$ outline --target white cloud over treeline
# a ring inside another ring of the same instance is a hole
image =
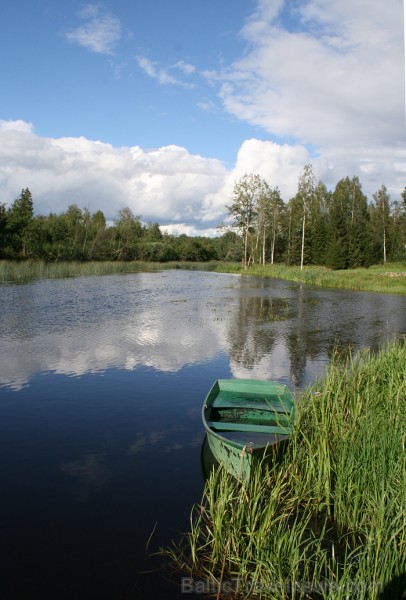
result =
[[[36,213],[63,212],[69,204],[76,203],[93,211],[101,209],[109,220],[114,219],[121,208],[129,206],[136,215],[141,215],[144,221],[156,221],[161,224],[181,222],[198,224],[202,214],[204,197],[218,190],[224,180],[225,168],[219,160],[189,154],[183,147],[169,146],[146,151],[137,146],[116,148],[109,144],[82,138],[43,138],[35,134],[30,126],[19,121],[15,123],[0,121],[0,194],[3,202],[10,203],[17,197],[22,188],[28,187],[33,195]]]
[[[372,194],[383,183],[398,197],[405,184],[406,149],[391,149],[390,161],[383,151],[365,148],[365,158],[337,150],[335,165],[324,157],[312,157],[304,145],[279,144],[254,138],[245,141],[239,149],[234,166],[228,170],[220,160],[191,154],[184,148],[172,145],[146,151],[139,147],[114,147],[110,144],[83,138],[44,138],[34,133],[32,125],[21,121],[0,121],[0,201],[9,204],[17,197],[23,188],[28,187],[33,195],[36,214],[60,213],[73,203],[92,211],[102,210],[108,220],[115,220],[120,209],[127,206],[145,222],[157,222],[172,232],[194,234],[206,231],[211,235],[227,215],[226,205],[230,203],[234,182],[246,173],[258,173],[273,186],[279,186],[285,202],[296,193],[298,177],[305,164],[312,162],[317,177],[332,188],[341,177],[358,175],[366,192]]]

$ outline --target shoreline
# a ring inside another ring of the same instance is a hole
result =
[[[296,266],[288,266],[280,264],[259,266],[255,265],[244,270],[239,263],[209,262],[205,263],[191,262],[178,262],[159,263],[135,261],[129,262],[67,262],[23,261],[19,262],[6,260],[0,260],[0,283],[25,283],[37,279],[47,279],[88,276],[99,276],[111,274],[128,274],[140,272],[152,272],[171,269],[200,270],[243,275],[250,275],[278,279],[320,287],[392,294],[406,295],[406,264],[400,263],[388,263],[384,265],[377,265],[367,268],[341,271],[337,271],[317,266],[305,266],[303,270]]]

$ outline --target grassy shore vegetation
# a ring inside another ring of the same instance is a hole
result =
[[[132,273],[136,272],[178,268],[200,270],[210,270],[220,272],[240,274],[247,274],[289,280],[294,282],[327,287],[388,293],[406,294],[406,264],[400,263],[391,263],[371,267],[367,269],[339,270],[332,270],[325,267],[315,266],[307,266],[302,270],[298,267],[279,264],[253,266],[246,270],[242,269],[240,263],[232,263],[212,261],[203,263],[181,261],[162,263],[135,261],[65,262],[49,262],[38,260],[15,261],[5,260],[0,260],[0,283],[11,282],[23,283],[33,279],[44,278],[78,277],[85,275],[102,275],[116,273]]]
[[[114,274],[125,274],[141,272],[151,272],[168,269],[212,270],[216,270],[219,263],[210,262],[204,263],[181,261],[176,261],[163,263],[146,261],[91,261],[87,262],[77,261],[62,261],[52,262],[40,260],[24,260],[20,261],[10,260],[0,260],[0,283],[24,283],[37,279],[51,279],[88,276],[100,276]]]
[[[335,270],[320,266],[305,266],[302,271],[299,266],[289,266],[281,264],[253,266],[244,271],[239,264],[231,263],[222,263],[212,268],[224,272],[247,274],[286,280],[301,283],[325,287],[399,294],[406,294],[406,263],[388,263],[384,265],[377,265],[367,268],[362,268],[347,270]]]
[[[121,261],[87,262],[50,262],[34,260],[20,261],[1,260],[0,263],[0,283],[25,283],[37,279],[51,279],[86,276],[98,276],[111,274],[130,273],[156,270],[161,267],[154,263],[149,263],[138,261],[125,262]]]
[[[406,585],[406,496],[405,473],[406,413],[406,344],[394,340],[375,354],[369,351],[360,352],[344,360],[338,356],[333,361],[324,379],[307,390],[298,401],[296,425],[289,448],[281,463],[268,470],[256,471],[248,485],[239,485],[221,469],[211,474],[205,485],[202,501],[192,511],[189,532],[160,553],[182,576],[184,591],[207,592],[218,598],[308,599],[401,598]]]

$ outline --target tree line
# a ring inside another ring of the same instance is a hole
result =
[[[92,213],[86,208],[82,210],[77,204],[70,205],[66,211],[59,214],[51,213],[47,216],[34,214],[33,198],[30,190],[26,187],[8,209],[4,204],[0,204],[0,259],[42,259],[48,261],[129,261],[138,260],[158,262],[179,261],[204,261],[224,259],[233,243],[239,248],[238,235],[231,232],[220,239],[212,239],[204,237],[174,236],[161,231],[158,223],[142,224],[140,216],[135,216],[128,207],[121,209],[113,225],[108,225],[105,216],[101,210]],[[223,250],[226,243],[228,250]],[[238,249],[236,255],[238,259]]]
[[[124,261],[137,260],[163,262],[182,260],[199,262],[213,260],[241,262],[246,269],[251,264],[282,262],[291,265],[317,264],[337,269],[345,269],[391,261],[406,259],[406,188],[402,191],[402,202],[392,201],[384,184],[369,202],[357,177],[341,179],[332,192],[320,181],[316,182],[311,165],[306,165],[299,176],[297,194],[287,202],[283,201],[278,187],[272,187],[266,180],[255,174],[246,174],[235,182],[231,202],[227,207],[230,224],[219,228],[220,235],[212,238],[170,234],[161,231],[158,223],[145,224],[128,207],[120,210],[117,219],[109,226],[102,211],[91,212],[73,203],[61,214],[35,215],[32,195],[28,188],[22,190],[20,196],[8,207],[0,202],[0,259],[41,259],[51,261],[98,261],[111,260]]]
[[[278,187],[271,187],[260,175],[247,174],[234,184],[232,201],[227,209],[242,240],[243,248],[242,262],[245,269],[251,264],[261,264],[277,262],[302,266],[306,264],[321,265],[336,269],[346,269],[406,259],[406,186],[401,194],[402,202],[392,201],[384,184],[373,195],[372,202],[368,201],[358,177],[340,179],[333,191],[329,191],[322,181],[316,181],[311,164],[307,164],[299,175],[297,193],[286,204],[282,199]]]

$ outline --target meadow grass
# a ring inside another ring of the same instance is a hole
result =
[[[339,600],[351,598],[401,598],[406,582],[406,487],[405,483],[406,401],[406,345],[399,340],[388,344],[375,355],[366,350],[344,360],[338,356],[333,361],[324,379],[307,390],[298,401],[296,423],[288,450],[280,464],[256,470],[248,485],[239,485],[220,468],[212,472],[206,482],[201,502],[191,512],[190,531],[160,552],[177,571],[218,598],[253,598],[274,599],[303,598]]]

